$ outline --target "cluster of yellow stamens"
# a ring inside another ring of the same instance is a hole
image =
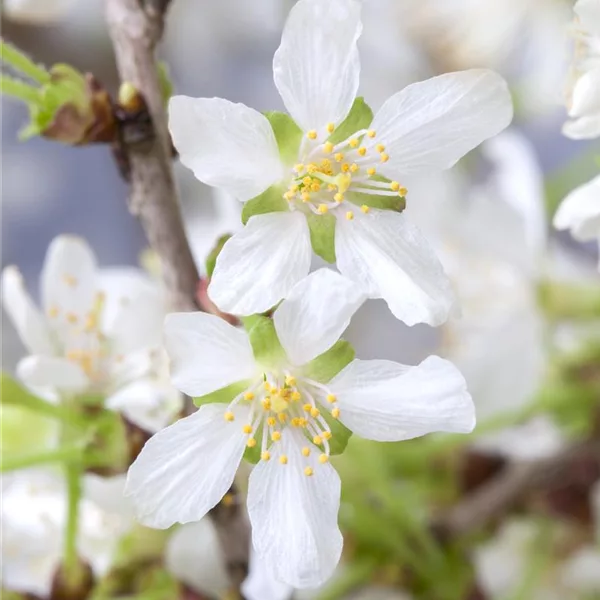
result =
[[[345,202],[347,193],[352,192],[371,195],[396,196],[406,196],[407,190],[395,181],[390,182],[376,177],[377,173],[375,162],[386,163],[390,158],[384,145],[380,143],[375,145],[370,141],[377,137],[375,130],[362,130],[357,132],[350,138],[337,144],[327,140],[319,144],[319,131],[309,130],[299,150],[303,161],[294,166],[292,178],[284,197],[294,209],[305,206],[314,213],[323,215]],[[323,134],[327,138],[335,129],[334,124],[329,122]],[[345,212],[347,220],[352,220],[354,216],[353,210]],[[368,213],[369,207],[364,204],[361,208],[362,213]],[[375,160],[374,153],[380,155]]]
[[[299,383],[293,375],[287,373],[281,376],[265,373],[263,381],[235,398],[224,414],[224,419],[229,422],[235,421],[235,415],[232,409],[238,403],[248,404],[250,408],[249,422],[242,424],[242,433],[247,436],[246,447],[253,448],[258,445],[257,437],[261,435],[261,460],[270,461],[273,453],[273,445],[281,441],[284,428],[289,427],[299,430],[306,440],[323,450],[317,459],[319,464],[326,464],[329,459],[329,441],[334,437],[322,413],[325,408],[333,418],[337,419],[340,415],[336,396],[328,392],[324,385],[308,379],[302,379]],[[277,452],[279,465],[288,465],[289,457],[285,454]],[[308,458],[311,454],[311,448],[307,445],[300,448],[301,457]],[[313,468],[307,465],[303,472],[308,476],[313,475]],[[314,399],[319,397],[321,404],[320,409]]]

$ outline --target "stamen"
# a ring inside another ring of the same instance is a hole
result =
[[[329,458],[327,454],[324,453],[319,456],[319,463],[324,464],[328,462]]]
[[[252,430],[252,426],[249,424],[247,424],[243,426],[243,432],[246,434],[251,434],[253,429]]]
[[[307,447],[303,447],[301,451],[301,452],[304,457],[308,457],[310,454],[310,449]]]
[[[261,459],[264,461],[269,461],[271,457],[270,453],[267,451],[265,451],[261,453]]]
[[[382,153],[385,151],[385,146],[382,144],[377,144],[375,148],[376,148],[377,152]]]
[[[334,147],[333,143],[329,142],[326,142],[323,147],[323,151],[327,154],[331,154],[331,151],[332,153]]]
[[[336,396],[333,394],[329,394],[326,396],[327,402],[331,403],[335,403],[337,400]]]
[[[328,123],[326,127],[326,128],[329,133],[333,133],[334,129],[335,131],[335,127],[334,123]]]
[[[311,467],[307,466],[304,470],[304,474],[307,476],[312,476],[313,474],[313,470]]]
[[[349,141],[348,145],[352,148],[357,148],[359,145],[359,140],[355,138],[353,138]]]
[[[267,424],[271,427],[275,426],[276,422],[276,421],[275,417],[268,417],[267,420]]]
[[[315,130],[309,130],[306,135],[308,139],[315,140],[317,137],[317,131]]]
[[[255,396],[253,392],[248,391],[244,393],[244,399],[248,401],[249,401],[253,400]]]
[[[336,419],[339,418],[340,413],[340,409],[336,407],[337,408],[332,409],[331,413],[332,417]]]
[[[281,440],[281,432],[279,431],[274,431],[271,436],[273,441],[277,441]]]
[[[328,206],[325,204],[320,204],[317,209],[320,214],[324,214],[328,212]]]
[[[235,420],[234,412],[228,411],[224,413],[224,419],[229,422],[231,422]]]
[[[372,139],[376,137],[376,131],[374,130],[368,130],[367,132],[367,136]]]
[[[370,207],[366,205],[362,204],[364,205],[361,205],[360,210],[365,214],[366,214],[370,211]]]
[[[335,161],[339,163],[343,161],[344,159],[344,154],[340,152],[338,154],[337,152],[334,156]]]
[[[344,200],[344,195],[338,192],[334,196],[334,200],[339,203],[343,202]]]
[[[389,158],[389,155],[384,152],[382,154],[381,152],[380,159],[382,163],[384,163],[388,162]]]
[[[322,443],[322,438],[319,436],[317,435],[313,437],[313,440],[312,440],[315,445],[321,445]]]
[[[246,443],[247,447],[252,448],[256,446],[256,442],[257,443],[255,438],[249,438]]]
[[[280,464],[285,465],[288,463],[288,459],[286,455],[281,455],[279,458],[279,460]]]
[[[360,156],[363,157],[366,155],[367,151],[368,150],[364,147],[360,147],[357,151]]]
[[[352,211],[348,211],[347,213],[346,211],[346,219],[348,220],[352,220],[354,219],[354,215]]]

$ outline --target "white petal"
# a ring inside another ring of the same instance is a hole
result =
[[[317,587],[330,577],[339,561],[343,542],[337,523],[341,486],[338,474],[330,463],[320,464],[318,460],[319,450],[299,434],[288,429],[283,432],[282,440],[272,446],[272,458],[268,462],[262,461],[254,468],[249,481],[248,508],[252,529],[253,545],[260,559],[271,569],[275,578],[296,588]],[[301,446],[310,446],[312,451],[309,457],[302,457]],[[314,470],[310,478],[302,472],[308,465]],[[289,461],[284,466],[279,462],[279,458],[284,453]]]
[[[590,598],[596,597],[592,594],[600,592],[600,546],[595,547],[590,545],[579,549],[570,557],[562,568],[561,579],[568,588],[582,593],[582,598],[588,597],[584,595],[588,593]]]
[[[571,105],[569,112],[569,116],[574,118],[600,112],[600,66],[583,74],[576,82],[573,89]]]
[[[198,313],[177,313],[166,315],[164,333],[165,346],[171,361],[171,381],[178,389],[191,396],[201,396],[231,384],[251,377],[255,374],[256,368],[251,345],[246,333],[212,314]]]
[[[251,549],[250,557],[249,572],[247,577],[242,584],[241,589],[243,596],[247,600],[288,600],[292,597],[294,590],[287,584],[279,581],[275,579],[269,567],[253,549]]]
[[[224,598],[231,584],[224,565],[224,560],[215,528],[209,517],[202,520],[182,526],[175,531],[168,541],[165,554],[165,564],[169,572],[182,582],[201,594],[216,598]]]
[[[81,317],[92,308],[96,293],[96,259],[91,249],[83,239],[75,236],[64,235],[56,238],[52,241],[48,249],[41,275],[41,291],[43,307],[47,312],[59,308],[61,315],[71,312]]]
[[[45,319],[36,306],[25,288],[22,276],[16,267],[10,266],[4,269],[2,273],[2,303],[26,348],[33,353],[51,355],[55,353],[55,348]]]
[[[592,115],[580,117],[580,118],[567,122],[563,125],[562,132],[566,137],[573,139],[592,139],[600,136],[600,113]]]
[[[283,177],[283,170],[275,137],[270,124],[264,115],[242,104],[236,104],[220,98],[192,98],[185,96],[173,96],[169,103],[169,129],[182,163],[191,170],[198,179],[209,185],[222,188],[244,202],[258,195]]]
[[[227,241],[218,257],[212,279],[208,289],[209,296],[221,311],[238,315],[247,315],[263,312],[272,307],[290,292],[293,286],[309,272],[312,253],[308,226],[304,215],[299,212],[274,212],[252,217],[244,228]]]
[[[333,271],[326,269],[320,269],[299,282],[276,310],[273,316],[274,323],[279,339],[289,358],[293,364],[302,365],[329,349],[340,337],[349,324],[352,316],[363,302],[365,296],[355,282]]]
[[[81,368],[76,364],[64,358],[33,355],[25,358],[20,361],[17,366],[17,376],[25,383],[30,386],[43,388],[48,387],[64,391],[73,392],[83,391],[89,384],[89,380]]]
[[[303,130],[320,129],[329,123],[339,124],[348,113],[358,90],[360,67],[357,44],[362,28],[360,17],[360,3],[355,0],[300,0],[291,10],[282,37],[281,45],[275,54],[273,64],[275,83],[289,113]]]
[[[241,427],[248,421],[249,409],[239,406],[234,408],[235,420],[230,423],[224,419],[226,404],[209,404],[203,406],[195,413],[162,430],[149,440],[136,460],[129,469],[125,494],[132,497],[138,520],[149,527],[164,529],[177,522],[185,523],[199,520],[218,503],[231,486],[237,469],[245,449],[245,438]]]
[[[570,229],[574,237],[581,241],[592,240],[600,235],[600,175],[589,182],[575,189],[563,200],[554,217],[553,224],[558,229]]]
[[[580,20],[581,25],[588,31],[593,33],[598,36],[600,36],[600,2],[597,0],[579,0],[575,3],[574,10]]]
[[[475,422],[474,406],[471,397],[467,391],[464,378],[453,364],[436,356],[430,356],[415,368],[385,360],[355,360],[338,374],[327,386],[337,398],[341,422],[361,437],[378,441],[398,441],[414,438],[431,432],[442,431],[468,434],[474,428]]]
[[[378,134],[369,145],[384,144],[390,161],[377,167],[383,174],[395,180],[410,174],[425,174],[452,167],[459,159],[486,139],[495,135],[507,127],[512,118],[512,103],[506,82],[493,71],[482,69],[474,69],[466,71],[445,74],[409,86],[389,99],[375,116],[371,126]]]
[[[419,230],[408,222],[405,215],[389,211],[371,210],[366,216],[357,211],[353,220],[339,219],[336,225],[335,245],[338,268],[342,274],[358,283],[371,298],[384,298],[394,316],[410,325],[423,322],[434,326],[439,325],[446,320],[454,302],[454,298],[450,283],[433,251]]]

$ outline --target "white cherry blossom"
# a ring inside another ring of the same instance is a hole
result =
[[[600,0],[577,0],[574,9],[577,17],[573,27],[575,38],[575,56],[568,84],[567,95],[567,106],[570,119],[563,127],[563,133],[567,136],[574,139],[588,139],[600,136]]]
[[[365,198],[390,201],[407,195],[401,181],[409,175],[424,175],[451,167],[466,153],[507,126],[512,117],[512,106],[505,81],[491,70],[479,69],[446,74],[409,86],[386,101],[366,129],[357,126],[346,139],[331,138],[350,112],[358,92],[360,64],[356,45],[362,29],[359,0],[299,0],[291,11],[273,64],[275,84],[290,115],[303,133],[295,156],[282,158],[274,130],[266,116],[248,107],[218,98],[172,97],[170,104],[170,130],[182,162],[203,182],[226,190],[243,202],[253,199],[275,185],[284,210],[251,216],[245,228],[226,243],[218,259],[209,290],[212,299],[224,312],[245,315],[262,312],[277,304],[309,270],[311,256],[311,235],[307,219],[335,216],[335,254],[340,272],[360,285],[371,298],[384,298],[395,316],[410,325],[421,322],[437,325],[445,320],[453,302],[451,288],[438,261],[420,232],[399,213],[370,206]]]
[[[38,309],[25,288],[22,276],[15,266],[5,267],[2,276],[2,295],[4,307],[30,354],[17,363],[17,375],[25,384],[53,402],[74,394],[102,396],[108,407],[122,412],[137,424],[151,431],[156,431],[170,422],[180,407],[180,395],[168,383],[166,376],[166,357],[161,347],[161,334],[166,305],[162,293],[147,276],[134,269],[98,269],[93,252],[82,239],[72,236],[58,236],[49,246],[40,280],[42,310]]]
[[[384,360],[354,360],[329,380],[313,374],[310,362],[335,344],[364,298],[351,280],[324,268],[300,281],[273,314],[273,325],[283,353],[270,360],[256,359],[248,335],[214,316],[203,313],[170,314],[165,321],[165,342],[171,361],[173,384],[195,398],[237,384],[228,403],[205,404],[196,412],[151,437],[129,471],[126,492],[131,496],[141,523],[163,529],[175,524],[200,520],[227,493],[246,448],[260,448],[261,459],[249,478],[248,509],[253,531],[253,545],[257,555],[276,579],[298,588],[317,586],[330,577],[340,557],[343,541],[336,522],[340,499],[340,479],[329,461],[331,447],[336,441],[336,420],[365,438],[380,441],[401,441],[435,431],[470,432],[474,425],[474,409],[463,378],[452,364],[432,355],[415,368]]]
[[[600,175],[574,190],[563,200],[554,217],[553,224],[559,230],[569,229],[575,239],[582,242],[596,240],[600,245]]]

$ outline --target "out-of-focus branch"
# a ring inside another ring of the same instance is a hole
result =
[[[131,84],[140,94],[148,110],[151,122],[142,125],[148,133],[140,137],[124,135],[120,150],[125,153],[124,159],[131,188],[129,203],[130,211],[139,218],[151,246],[160,257],[164,282],[172,295],[173,305],[180,310],[197,310],[195,299],[199,278],[185,234],[178,204],[171,163],[172,159],[171,144],[155,55],[155,48],[162,35],[166,10],[170,0],[106,0],[107,21],[114,47],[117,64],[122,81]],[[212,511],[211,516],[216,527],[232,584],[238,590],[247,573],[249,557],[249,527],[245,513],[236,501],[221,504]],[[235,489],[227,497],[235,499]]]
[[[167,2],[143,4],[141,0],[106,0],[106,11],[109,30],[113,42],[117,64],[122,81],[132,84],[141,94],[146,104],[151,120],[150,136],[142,140],[124,138],[122,150],[126,153],[131,184],[129,210],[140,220],[150,244],[160,257],[163,275],[167,290],[172,294],[173,305],[179,310],[191,310],[196,308],[194,299],[199,276],[185,234],[178,204],[171,163],[171,144],[155,55],[155,47],[161,37],[164,25],[164,12],[159,7],[166,8]]]
[[[505,468],[488,483],[478,488],[449,510],[436,519],[433,525],[434,529],[444,540],[473,532],[505,514],[530,491],[550,487],[559,483],[566,477],[578,461],[588,459],[600,460],[600,440],[592,440],[575,445],[550,458],[524,463],[514,464]]]

